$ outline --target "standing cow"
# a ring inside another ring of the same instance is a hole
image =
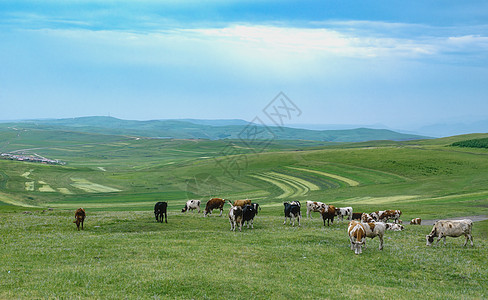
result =
[[[163,222],[163,217],[165,221],[167,224],[167,202],[157,202],[154,207],[154,211],[155,217],[157,222]]]
[[[235,232],[236,227],[239,226],[239,231],[241,231],[242,225],[242,215],[243,211],[241,206],[234,206],[230,200],[229,201],[231,207],[228,214],[229,220],[231,226],[230,230]]]
[[[306,205],[307,211],[306,213],[307,217],[311,219],[312,218],[311,213],[312,212],[320,212],[324,209],[328,209],[328,207],[325,203],[312,201],[306,201]]]
[[[368,237],[372,239],[377,236],[379,236],[378,237],[380,241],[379,250],[383,250],[383,239],[386,229],[386,224],[382,222],[371,222],[369,223],[362,223],[363,226],[365,230],[366,237]]]
[[[441,238],[444,238],[444,245],[446,245],[446,237],[458,237],[464,235],[466,239],[464,245],[465,247],[469,239],[471,242],[471,246],[474,246],[471,231],[472,233],[472,226],[473,222],[469,219],[462,220],[442,220],[436,221],[430,234],[426,235],[426,245],[429,246],[434,242],[434,237],[438,237],[437,240],[436,245],[438,244]]]
[[[72,222],[75,223],[76,223],[78,231],[80,230],[80,223],[81,225],[81,229],[84,230],[83,226],[84,222],[84,220],[86,216],[85,210],[82,208],[78,208],[75,212],[75,221]]]
[[[336,208],[336,214],[339,220],[340,219],[342,223],[343,220],[345,216],[349,217],[347,218],[350,222],[352,220],[353,212],[353,208],[351,207],[345,207],[341,208]]]
[[[220,211],[220,215],[218,216],[222,216],[223,209],[226,199],[218,198],[211,198],[206,204],[206,206],[204,210],[204,217],[205,217],[209,214],[211,214],[213,209],[219,209]]]
[[[284,226],[288,217],[290,220],[290,225],[291,223],[293,227],[294,226],[295,218],[299,219],[298,220],[298,226],[300,226],[301,215],[301,211],[300,210],[301,206],[299,201],[294,201],[290,202],[284,202],[284,208],[285,220],[283,224]],[[292,218],[293,220],[293,225],[292,222]]]
[[[362,246],[365,244],[366,232],[364,225],[362,223],[355,221],[350,221],[348,227],[348,233],[350,240],[351,250],[354,250],[355,254],[361,254],[362,252]]]
[[[327,219],[327,226],[330,226],[329,223],[333,224],[334,218],[336,214],[336,208],[332,205],[328,205],[327,210],[325,209],[324,208],[321,212],[323,220],[324,225],[325,227],[325,222]]]

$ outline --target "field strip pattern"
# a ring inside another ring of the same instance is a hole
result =
[[[121,190],[99,184],[93,183],[85,179],[81,178],[71,178],[71,180],[75,182],[70,184],[74,187],[77,188],[89,193],[105,193],[116,192],[120,192]]]
[[[344,182],[350,186],[358,186],[360,183],[356,181],[342,176],[324,172],[315,170],[301,168],[293,167],[288,167],[288,168],[300,171],[308,172],[320,175],[331,178],[336,179],[340,181]]]
[[[276,186],[284,192],[276,198],[294,197],[306,195],[309,191],[315,191],[320,190],[319,186],[304,179],[293,176],[280,173],[276,172],[268,172],[257,175],[250,175],[261,180],[266,181]]]

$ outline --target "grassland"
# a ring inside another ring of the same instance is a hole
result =
[[[318,214],[311,220],[304,220],[300,228],[283,225],[282,202],[289,199],[321,201],[338,206],[352,206],[356,212],[383,209],[402,209],[402,220],[414,218],[431,219],[488,214],[488,149],[450,147],[456,141],[485,138],[488,134],[423,141],[395,142],[384,141],[327,146],[301,141],[274,141],[260,154],[238,141],[168,140],[72,133],[61,136],[39,131],[37,135],[13,137],[8,144],[9,151],[21,150],[68,162],[64,167],[0,160],[0,298],[214,298],[357,298],[367,293],[382,298],[414,298],[487,299],[488,257],[488,220],[474,224],[475,248],[463,248],[461,239],[448,239],[448,245],[434,248],[425,247],[425,236],[431,229],[427,226],[408,226],[404,232],[388,232],[384,251],[378,251],[378,240],[368,240],[368,247],[361,256],[355,256],[349,248],[344,223],[324,228]],[[204,203],[211,195],[233,199],[249,198],[261,205],[262,209],[255,222],[255,228],[233,233],[226,218],[179,212],[187,199],[202,199]],[[169,202],[169,224],[156,223],[152,211],[154,203],[162,200]],[[87,210],[86,231],[76,232],[73,221],[73,208],[83,207]]]

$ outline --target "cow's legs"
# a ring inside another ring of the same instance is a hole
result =
[[[284,221],[283,225],[286,225],[287,216],[286,218],[286,215]]]
[[[223,208],[220,208],[220,212],[219,217],[221,217],[223,212]]]
[[[379,250],[382,250],[383,248],[383,235],[380,235],[378,236],[380,241]]]
[[[164,215],[165,219],[165,223],[169,223],[167,221],[167,212],[165,212]]]

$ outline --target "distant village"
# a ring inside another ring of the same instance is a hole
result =
[[[65,165],[66,163],[59,160],[54,160],[43,157],[37,154],[31,155],[19,154],[5,153],[1,153],[0,156],[1,159],[11,160],[22,161],[39,163],[55,165]]]

